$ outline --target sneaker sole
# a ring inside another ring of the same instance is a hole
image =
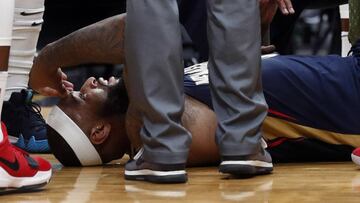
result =
[[[15,193],[19,192],[20,193],[35,191],[43,187],[49,183],[43,183],[41,184],[33,185],[29,186],[25,186],[18,188],[0,188],[0,195]]]
[[[17,189],[24,188],[22,189],[31,188],[45,184],[49,182],[52,175],[52,170],[46,171],[40,171],[36,173],[33,177],[16,177],[12,176],[6,172],[3,168],[0,167],[0,189],[3,190],[13,189]]]
[[[141,170],[131,171],[125,170],[125,179],[127,180],[131,180],[146,181],[156,183],[183,183],[187,182],[187,175],[185,171],[184,170],[176,171],[156,171],[150,170],[144,169],[146,170]]]
[[[354,154],[351,154],[352,161],[357,165],[360,166],[360,157]]]
[[[222,161],[219,167],[219,171],[222,173],[226,173],[238,176],[248,176],[259,175],[268,174],[272,172],[273,170],[273,164],[271,163],[259,161]]]

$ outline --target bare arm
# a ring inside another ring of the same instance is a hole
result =
[[[63,82],[66,78],[60,68],[87,63],[110,63],[117,64],[124,63],[124,34],[126,14],[121,14],[90,25],[74,32],[50,44],[43,48],[34,62],[30,76],[29,85],[35,90],[46,95],[56,96],[60,96],[65,93],[65,89]]]
[[[126,13],[120,15],[114,16],[88,26],[74,32],[54,42],[47,45],[39,54],[39,60],[45,60],[47,64],[54,66],[63,67],[71,66],[86,63],[108,63],[117,64],[124,63],[124,34]]]

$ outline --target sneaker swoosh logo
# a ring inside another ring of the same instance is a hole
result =
[[[33,26],[38,26],[43,24],[43,22],[34,22],[30,25]]]
[[[11,162],[7,160],[0,157],[0,162],[2,163],[11,169],[15,171],[19,170],[19,164],[17,159],[15,156],[15,161],[13,162]]]
[[[43,12],[44,11],[33,12],[29,12],[29,13],[24,11],[24,12],[19,13],[23,16],[27,16],[39,14]]]

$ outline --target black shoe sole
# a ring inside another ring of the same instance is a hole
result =
[[[163,176],[145,175],[125,175],[125,179],[127,180],[146,181],[154,183],[170,184],[175,183],[186,183],[188,179],[187,175],[185,174],[183,175],[173,175]]]
[[[219,171],[222,173],[227,173],[235,176],[244,177],[250,176],[261,175],[270,174],[273,170],[273,168],[271,167],[260,167],[248,165],[220,165],[219,167]]]
[[[15,193],[23,193],[34,192],[38,191],[44,187],[44,186],[48,184],[48,182],[43,183],[34,185],[25,186],[18,188],[0,188],[0,195],[10,194]]]

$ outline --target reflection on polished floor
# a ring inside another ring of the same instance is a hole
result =
[[[102,167],[78,168],[63,168],[52,155],[42,155],[53,163],[54,175],[49,185],[44,189],[38,192],[9,194],[0,196],[0,202],[32,202],[36,203],[57,202],[74,202],[78,203],[93,202],[132,202],[136,203],[151,202],[273,202],[360,202],[360,170],[353,164],[349,162],[341,163],[311,163],[277,164],[272,175],[263,176],[247,179],[233,179],[219,174],[216,167],[194,168],[188,169],[189,177],[189,182],[185,184],[164,185],[130,181],[125,181],[123,177],[123,165],[125,160],[121,160],[119,163]]]

